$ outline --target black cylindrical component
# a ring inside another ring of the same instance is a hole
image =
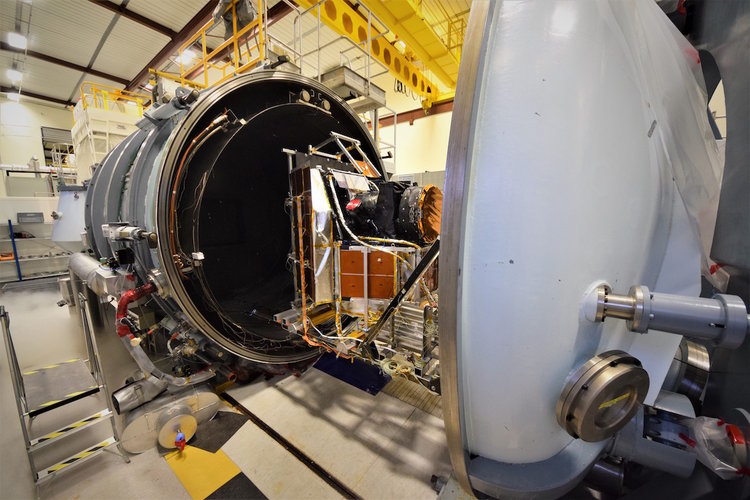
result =
[[[585,479],[585,482],[597,489],[615,497],[621,496],[624,492],[624,482],[625,470],[624,463],[605,458],[596,462]]]
[[[442,205],[442,191],[434,185],[422,186],[412,186],[406,189],[401,197],[396,220],[396,229],[400,238],[425,244],[431,243],[436,240],[439,235],[440,229]]]

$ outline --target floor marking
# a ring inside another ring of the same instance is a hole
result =
[[[362,500],[360,496],[316,462],[301,450],[272,428],[256,415],[242,405],[228,393],[218,395],[224,400],[232,404],[235,408],[248,417],[250,421],[267,434],[324,481],[344,497],[349,499]]]
[[[187,491],[194,500],[203,500],[241,472],[238,466],[221,450],[213,453],[189,445],[182,451],[173,451],[164,457],[168,464]]]

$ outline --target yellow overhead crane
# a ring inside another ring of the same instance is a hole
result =
[[[368,17],[368,13],[356,10],[346,0],[296,0],[297,4],[317,15],[318,8],[321,22],[338,33],[362,45],[368,51],[368,39],[370,55],[386,66],[390,72],[424,100],[422,105],[426,108],[439,98],[439,90],[435,82],[430,79],[395,46],[385,38]],[[393,0],[385,2],[372,0],[362,3],[390,29],[398,28],[401,32],[407,30],[417,22],[422,27],[408,38],[394,31],[424,63],[426,68],[431,70],[453,90],[455,86],[455,75],[451,77],[452,67],[447,71],[440,67],[441,63],[452,64],[432,43],[428,43],[429,36],[423,28],[430,32],[440,45],[444,45],[420,16],[410,16],[408,12],[415,12],[415,8],[409,0]],[[454,59],[456,76],[458,64]],[[417,43],[421,40],[425,45]],[[381,11],[385,16],[380,16]]]
[[[448,88],[451,95],[455,88],[459,63],[458,58],[445,44],[423,17],[417,0],[370,0],[351,3],[345,0],[296,0],[297,4],[309,14],[320,16],[321,23],[358,44],[422,99],[424,109],[447,96],[440,94],[437,84],[412,62],[412,54]],[[264,15],[264,0],[259,0],[259,17],[240,30],[236,23],[235,1],[226,8],[232,11],[234,23],[231,36],[210,52],[206,46],[207,33],[215,24],[212,18],[179,48],[180,69],[178,75],[151,70],[152,74],[179,81],[183,85],[204,88],[209,87],[208,68],[222,72],[217,84],[252,67],[263,57],[265,45]],[[258,37],[255,45],[258,55],[254,58],[250,56],[250,48],[245,55],[241,47],[242,39],[255,29]],[[199,44],[201,53],[195,63],[189,66],[183,64],[182,53],[195,44]],[[382,25],[406,45],[406,50],[400,49],[386,38],[381,30]],[[229,63],[214,62],[216,58],[227,51],[228,47],[233,50]],[[239,61],[246,58],[250,61],[242,65]]]
[[[382,20],[386,25],[418,58],[424,64],[425,69],[429,70],[451,90],[455,90],[459,65],[459,60],[445,45],[443,41],[427,22],[422,14],[419,3],[413,0],[369,0],[362,3]]]

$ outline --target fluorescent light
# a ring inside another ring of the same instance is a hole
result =
[[[16,83],[21,81],[23,77],[23,73],[15,69],[8,69],[6,72],[7,77],[9,78],[11,82]]]
[[[20,98],[20,94],[16,92],[15,92],[7,94],[8,101],[9,100],[15,102],[19,102]]]
[[[7,40],[9,45],[16,48],[23,50],[27,49],[27,39],[24,35],[14,32],[9,32],[7,36]]]
[[[177,57],[177,62],[180,63],[184,64],[188,63],[192,61],[196,58],[196,55],[193,51],[189,50],[185,50],[181,55]]]
[[[151,91],[153,89],[153,85],[151,83],[147,83],[143,88],[147,91]]]

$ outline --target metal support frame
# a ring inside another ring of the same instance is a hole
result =
[[[372,172],[378,172],[377,168],[362,150],[360,141],[344,135],[331,131],[330,137],[314,147],[310,145],[308,149],[309,154],[314,154],[335,159],[339,161],[343,155],[348,159],[352,166],[356,168],[361,174],[365,174],[350,152],[354,148],[368,165]],[[319,151],[330,143],[336,144],[341,152],[339,155],[331,155]],[[349,147],[344,146],[344,142],[350,143]]]
[[[95,390],[88,391],[80,396],[73,396],[49,406],[46,410],[52,411],[53,409],[103,391],[107,407],[103,410],[41,437],[31,438],[29,428],[31,421],[40,411],[30,407],[23,373],[20,367],[10,331],[10,317],[4,306],[0,305],[0,327],[2,331],[15,399],[28,459],[38,497],[40,492],[39,488],[44,482],[105,451],[113,445],[117,447],[117,452],[127,464],[131,461],[121,446],[113,410],[106,383],[101,369],[98,350],[91,326],[92,320],[84,293],[78,293],[82,325],[86,346],[90,373],[97,385]],[[112,430],[112,437],[94,446],[90,446],[50,467],[38,469],[34,459],[34,453],[41,448],[50,446],[58,439],[65,438],[83,429],[109,419]],[[30,371],[27,375],[36,372]]]
[[[322,50],[344,41],[350,46],[340,51],[340,66],[346,65],[358,74],[361,69],[354,70],[352,59],[346,54],[353,50],[360,54],[357,59],[364,58],[365,62],[364,71],[365,91],[362,97],[369,96],[372,79],[393,70],[377,57],[372,57],[372,42],[383,38],[383,43],[388,43],[384,37],[389,31],[386,25],[365,6],[361,4],[357,8],[364,8],[367,12],[367,38],[358,43],[345,33],[333,40],[321,45],[320,29],[324,22],[321,16],[321,7],[324,3],[320,1],[311,5],[306,9],[295,8],[295,18],[293,24],[294,42],[292,51],[295,57],[295,63],[299,68],[301,73],[304,69],[304,64],[309,56],[316,55],[316,63],[307,63],[315,72],[315,78],[321,82],[323,76],[320,65],[320,55]],[[394,169],[396,165],[396,132],[394,127],[392,143],[380,141],[378,131],[372,131],[381,155],[384,150],[390,150],[393,158]],[[302,34],[302,15],[313,14],[316,20],[316,27]],[[316,47],[306,53],[302,51],[302,41],[304,37],[313,33],[316,33]],[[371,67],[373,63],[381,68],[373,74]],[[381,29],[373,28],[373,21],[379,25]],[[391,109],[384,107],[395,117],[396,113]],[[430,98],[430,103],[434,98]]]
[[[420,260],[405,283],[381,315],[379,320],[375,326],[367,331],[367,335],[362,344],[363,349],[374,340],[378,333],[395,312],[411,289],[422,277],[431,264],[436,260],[439,254],[440,244],[439,237],[431,246],[424,256]]]
[[[389,31],[386,23],[364,4],[358,3],[356,9],[343,0],[303,0],[299,5],[306,8],[301,15],[313,12],[317,19],[317,74],[320,81],[320,42],[320,26],[326,25],[350,41],[366,55],[367,59],[366,77],[369,85],[371,77],[371,62],[376,61],[388,71],[401,80],[426,101],[425,107],[429,107],[438,95],[438,86],[418,68],[398,51],[384,36]],[[301,28],[295,25],[295,32],[301,39]]]

